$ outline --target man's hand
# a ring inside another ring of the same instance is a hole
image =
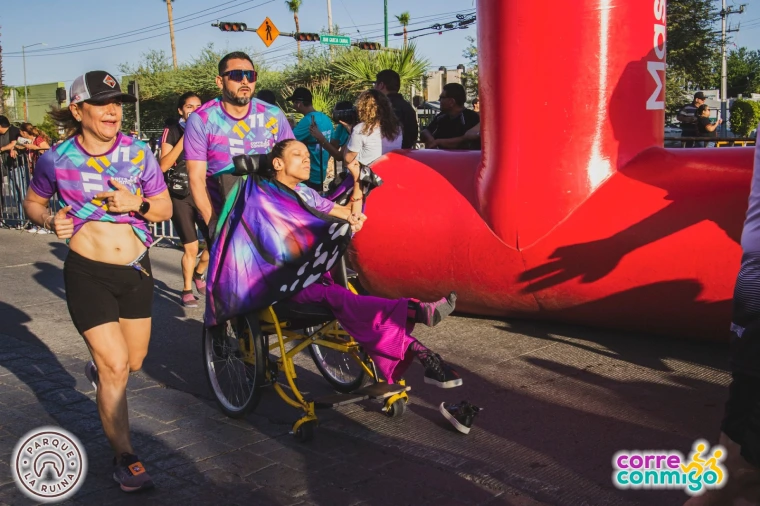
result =
[[[326,139],[314,121],[314,119],[312,116],[312,122],[309,128],[309,129],[311,136],[315,138],[318,142],[322,143],[327,142]]]
[[[18,153],[15,149],[15,148],[10,150],[10,157],[14,159],[17,158]]]
[[[72,208],[71,204],[59,210],[52,218],[51,227],[59,239],[67,239],[72,237],[74,230],[73,219],[67,217],[67,214]]]
[[[438,148],[438,141],[434,139],[427,142],[425,142],[425,148],[428,149],[434,149]]]
[[[142,199],[130,191],[123,185],[114,179],[110,179],[110,183],[117,191],[101,192],[94,196],[96,199],[105,200],[108,207],[108,212],[120,213],[137,212],[142,204]]]

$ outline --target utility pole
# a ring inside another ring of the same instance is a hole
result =
[[[388,1],[384,0],[384,46],[388,48]]]
[[[47,45],[44,43],[37,43],[26,46],[22,45],[22,58],[23,64],[24,86],[24,121],[28,123],[28,95],[26,74],[25,55],[25,48],[40,45]]]
[[[331,0],[327,0],[327,5],[328,25],[328,33],[331,34],[333,33],[332,11],[331,6]]]
[[[727,8],[726,0],[722,0],[722,8],[720,12],[721,18],[722,45],[721,52],[721,90],[720,94],[721,102],[721,108],[720,113],[723,120],[720,129],[720,137],[727,137],[727,62],[726,39],[726,34],[732,32],[738,31],[738,29],[731,29],[727,30],[727,17],[731,14],[740,14],[744,12],[745,4],[740,5],[738,11],[732,6]]]

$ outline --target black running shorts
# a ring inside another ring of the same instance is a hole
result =
[[[171,219],[182,244],[186,244],[198,241],[196,225],[208,243],[208,227],[198,213],[191,195],[186,196],[188,197],[180,198],[172,197],[173,214]]]
[[[88,259],[70,250],[64,264],[64,282],[68,308],[73,322],[80,334],[105,323],[118,322],[120,318],[129,319],[150,318],[152,313],[153,289],[153,279],[150,261],[147,253],[139,262],[150,275],[147,275],[131,266],[109,264]]]
[[[734,292],[732,325],[731,326],[731,359],[732,381],[721,430],[732,440],[741,446],[741,454],[753,466],[760,467],[760,253],[744,253]]]

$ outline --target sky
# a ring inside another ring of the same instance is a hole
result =
[[[0,9],[0,42],[2,46],[5,83],[13,86],[24,85],[22,45],[26,46],[26,78],[28,84],[62,82],[68,87],[75,78],[89,70],[108,70],[118,77],[120,64],[139,62],[143,53],[153,49],[163,50],[172,57],[165,2],[161,0],[131,0],[127,1],[77,0],[75,9],[58,0],[38,0],[24,7]],[[282,0],[178,0],[172,1],[178,62],[193,60],[209,42],[221,50],[247,48],[263,54],[269,66],[277,68],[294,61],[295,40],[281,36],[267,49],[257,34],[250,32],[239,33],[223,32],[210,25],[217,20],[243,22],[255,30],[268,16],[281,32],[295,32],[294,19]],[[440,35],[428,28],[433,24],[456,21],[456,14],[475,13],[475,0],[388,0],[389,46],[401,47],[403,38],[392,34],[402,31],[394,15],[410,12],[409,30],[424,29],[409,33],[409,37],[431,33],[415,40],[420,53],[430,61],[431,70],[443,66],[454,68],[461,63],[467,63],[461,52],[468,46],[467,36],[476,36],[475,26],[446,32]],[[383,0],[331,0],[333,24],[354,41],[360,39],[383,42]],[[327,0],[303,0],[299,15],[301,32],[325,32],[327,25]]]

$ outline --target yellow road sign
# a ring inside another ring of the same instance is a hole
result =
[[[280,32],[279,31],[270,19],[271,18],[266,17],[264,21],[259,27],[256,32],[260,37],[266,46],[269,47],[278,36]]]

